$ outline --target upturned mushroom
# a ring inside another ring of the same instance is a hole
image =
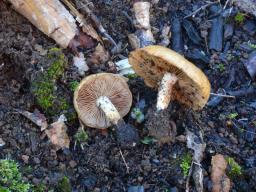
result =
[[[86,126],[94,128],[102,129],[115,125],[116,129],[117,139],[121,146],[133,146],[137,143],[138,139],[138,133],[136,129],[132,126],[124,122],[123,118],[129,111],[131,107],[132,103],[132,95],[124,77],[116,74],[106,73],[101,73],[97,74],[88,76],[81,81],[74,94],[74,105],[80,119]]]
[[[207,102],[210,95],[210,84],[207,78],[202,71],[179,54],[167,48],[160,46],[154,45],[138,49],[130,53],[129,58],[129,62],[137,74],[142,77],[148,86],[154,88],[158,88],[158,92],[156,110],[149,109],[147,116],[148,120],[145,124],[149,131],[149,135],[154,136],[161,143],[167,143],[175,140],[176,132],[176,128],[175,124],[171,119],[169,104],[171,100],[176,100],[195,110],[202,109]]]

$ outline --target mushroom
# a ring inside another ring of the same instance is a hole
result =
[[[127,146],[134,145],[138,140],[138,135],[137,131],[132,125],[126,124],[122,118],[128,113],[131,107],[132,103],[132,95],[124,77],[116,74],[106,73],[101,73],[97,74],[88,76],[81,81],[74,94],[74,105],[77,112],[79,118],[86,126],[101,129],[103,129],[115,124],[117,132],[117,139],[121,146]]]
[[[158,92],[156,110],[149,110],[147,115],[148,119],[145,126],[149,129],[149,134],[157,138],[160,143],[166,143],[174,140],[176,133],[176,126],[174,122],[170,120],[170,109],[168,107],[171,100],[176,100],[195,110],[202,109],[207,102],[210,95],[210,84],[207,78],[202,71],[179,54],[167,48],[161,46],[153,45],[132,51],[129,56],[129,62],[137,74],[142,77],[148,86],[154,88],[158,88]]]

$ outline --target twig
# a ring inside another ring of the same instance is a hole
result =
[[[193,171],[193,167],[194,161],[192,161],[189,171],[189,173],[186,180],[186,192],[189,192],[189,182]]]
[[[119,150],[120,154],[124,163],[125,164],[127,173],[129,173],[129,166],[127,164],[122,152],[120,148]]]
[[[212,5],[219,3],[219,1],[214,1],[216,2],[209,2],[205,5],[202,6],[190,14],[184,17],[184,19],[188,18],[192,16],[193,17],[200,11],[205,9]]]
[[[235,98],[235,96],[222,94],[212,93],[209,94],[212,95],[222,97],[231,98]]]
[[[87,2],[87,4],[85,4],[81,2],[76,0],[76,4],[78,8],[79,9],[83,12],[88,16],[89,16],[92,21],[93,21],[95,25],[98,29],[101,34],[107,39],[116,47],[117,45],[113,38],[110,36],[104,28],[99,20],[96,15],[92,12],[88,6],[91,3]]]

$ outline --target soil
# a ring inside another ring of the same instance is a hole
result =
[[[31,88],[32,83],[36,76],[49,67],[48,57],[37,50],[39,44],[45,51],[57,46],[54,42],[38,30],[23,17],[10,8],[10,4],[0,1],[0,137],[6,144],[0,148],[0,159],[8,158],[18,161],[21,168],[24,179],[35,185],[42,183],[46,184],[48,190],[55,188],[60,180],[64,175],[70,179],[73,191],[117,192],[131,190],[135,191],[136,186],[143,186],[145,191],[151,192],[164,191],[185,191],[186,178],[183,174],[181,167],[182,157],[189,152],[185,142],[180,139],[168,144],[161,144],[154,142],[147,144],[140,143],[135,148],[120,148],[116,141],[115,131],[109,128],[107,134],[103,134],[98,130],[88,128],[89,139],[83,147],[76,143],[74,136],[79,126],[78,118],[67,122],[69,137],[71,141],[70,149],[55,151],[47,138],[40,128],[24,117],[14,112],[13,108],[23,109],[29,111],[38,109],[43,113],[45,112],[36,104]],[[211,191],[211,157],[216,154],[222,154],[228,157],[232,157],[242,168],[242,174],[232,178],[232,191],[256,191],[256,141],[255,137],[256,123],[256,101],[255,82],[251,78],[244,65],[254,48],[247,43],[256,44],[256,18],[247,14],[242,23],[236,23],[234,16],[226,17],[224,24],[230,24],[235,32],[223,39],[223,51],[207,50],[208,34],[206,41],[201,40],[199,44],[195,44],[183,29],[182,34],[185,46],[184,55],[192,61],[205,72],[211,82],[212,92],[216,93],[221,87],[228,91],[240,91],[236,98],[217,98],[210,97],[213,106],[206,106],[202,111],[194,112],[175,102],[171,104],[170,117],[177,127],[177,136],[185,136],[185,129],[202,131],[206,147],[202,164],[204,172],[204,181],[205,191]],[[132,16],[130,1],[114,0],[98,0],[93,2],[96,14],[110,35],[125,48],[118,54],[111,57],[111,61],[117,61],[126,57],[131,49],[128,40],[127,35],[135,30],[127,15]],[[151,21],[153,32],[158,43],[161,39],[160,34],[165,24],[170,25],[174,16],[181,19],[206,3],[202,1],[192,0],[181,0],[175,1],[161,0],[151,8]],[[133,108],[140,101],[145,100],[144,114],[156,104],[156,91],[147,87],[139,77],[128,81],[134,98]],[[83,78],[78,75],[77,69],[72,64],[72,53],[68,50],[63,50],[69,64],[61,79],[56,82],[60,95],[64,96],[71,106],[73,94],[68,85],[75,80],[79,81]],[[203,32],[209,32],[211,28],[211,20],[208,9],[200,11],[195,17],[188,18],[201,36]],[[148,136],[149,131],[145,123],[139,124],[127,114],[125,121],[135,126],[138,130],[141,140]],[[91,70],[86,75],[98,72],[108,71],[108,65],[91,65]],[[191,52],[196,49],[203,50],[210,62],[205,62],[205,59],[191,56]],[[61,114],[46,115],[49,123],[57,119]],[[190,191],[195,191],[194,182],[190,181]],[[163,119],[157,118],[156,126],[161,126]],[[249,87],[253,87],[250,94],[245,93]],[[27,161],[23,160],[24,155],[29,157]],[[232,11],[240,12],[235,6]],[[108,51],[112,48],[107,46]]]

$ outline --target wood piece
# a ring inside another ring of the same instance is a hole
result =
[[[61,47],[65,48],[69,45],[70,41],[74,38],[77,32],[77,28],[75,20],[72,16],[60,2],[55,0],[8,0],[13,6],[14,9],[25,17],[34,25],[45,34],[56,41]]]
[[[221,15],[220,15],[216,17],[212,20],[212,27],[210,32],[209,47],[210,49],[218,51],[221,51],[223,47],[223,31],[224,21]],[[221,8],[218,6],[213,5],[210,9],[212,13],[213,14],[214,14],[218,13]]]

